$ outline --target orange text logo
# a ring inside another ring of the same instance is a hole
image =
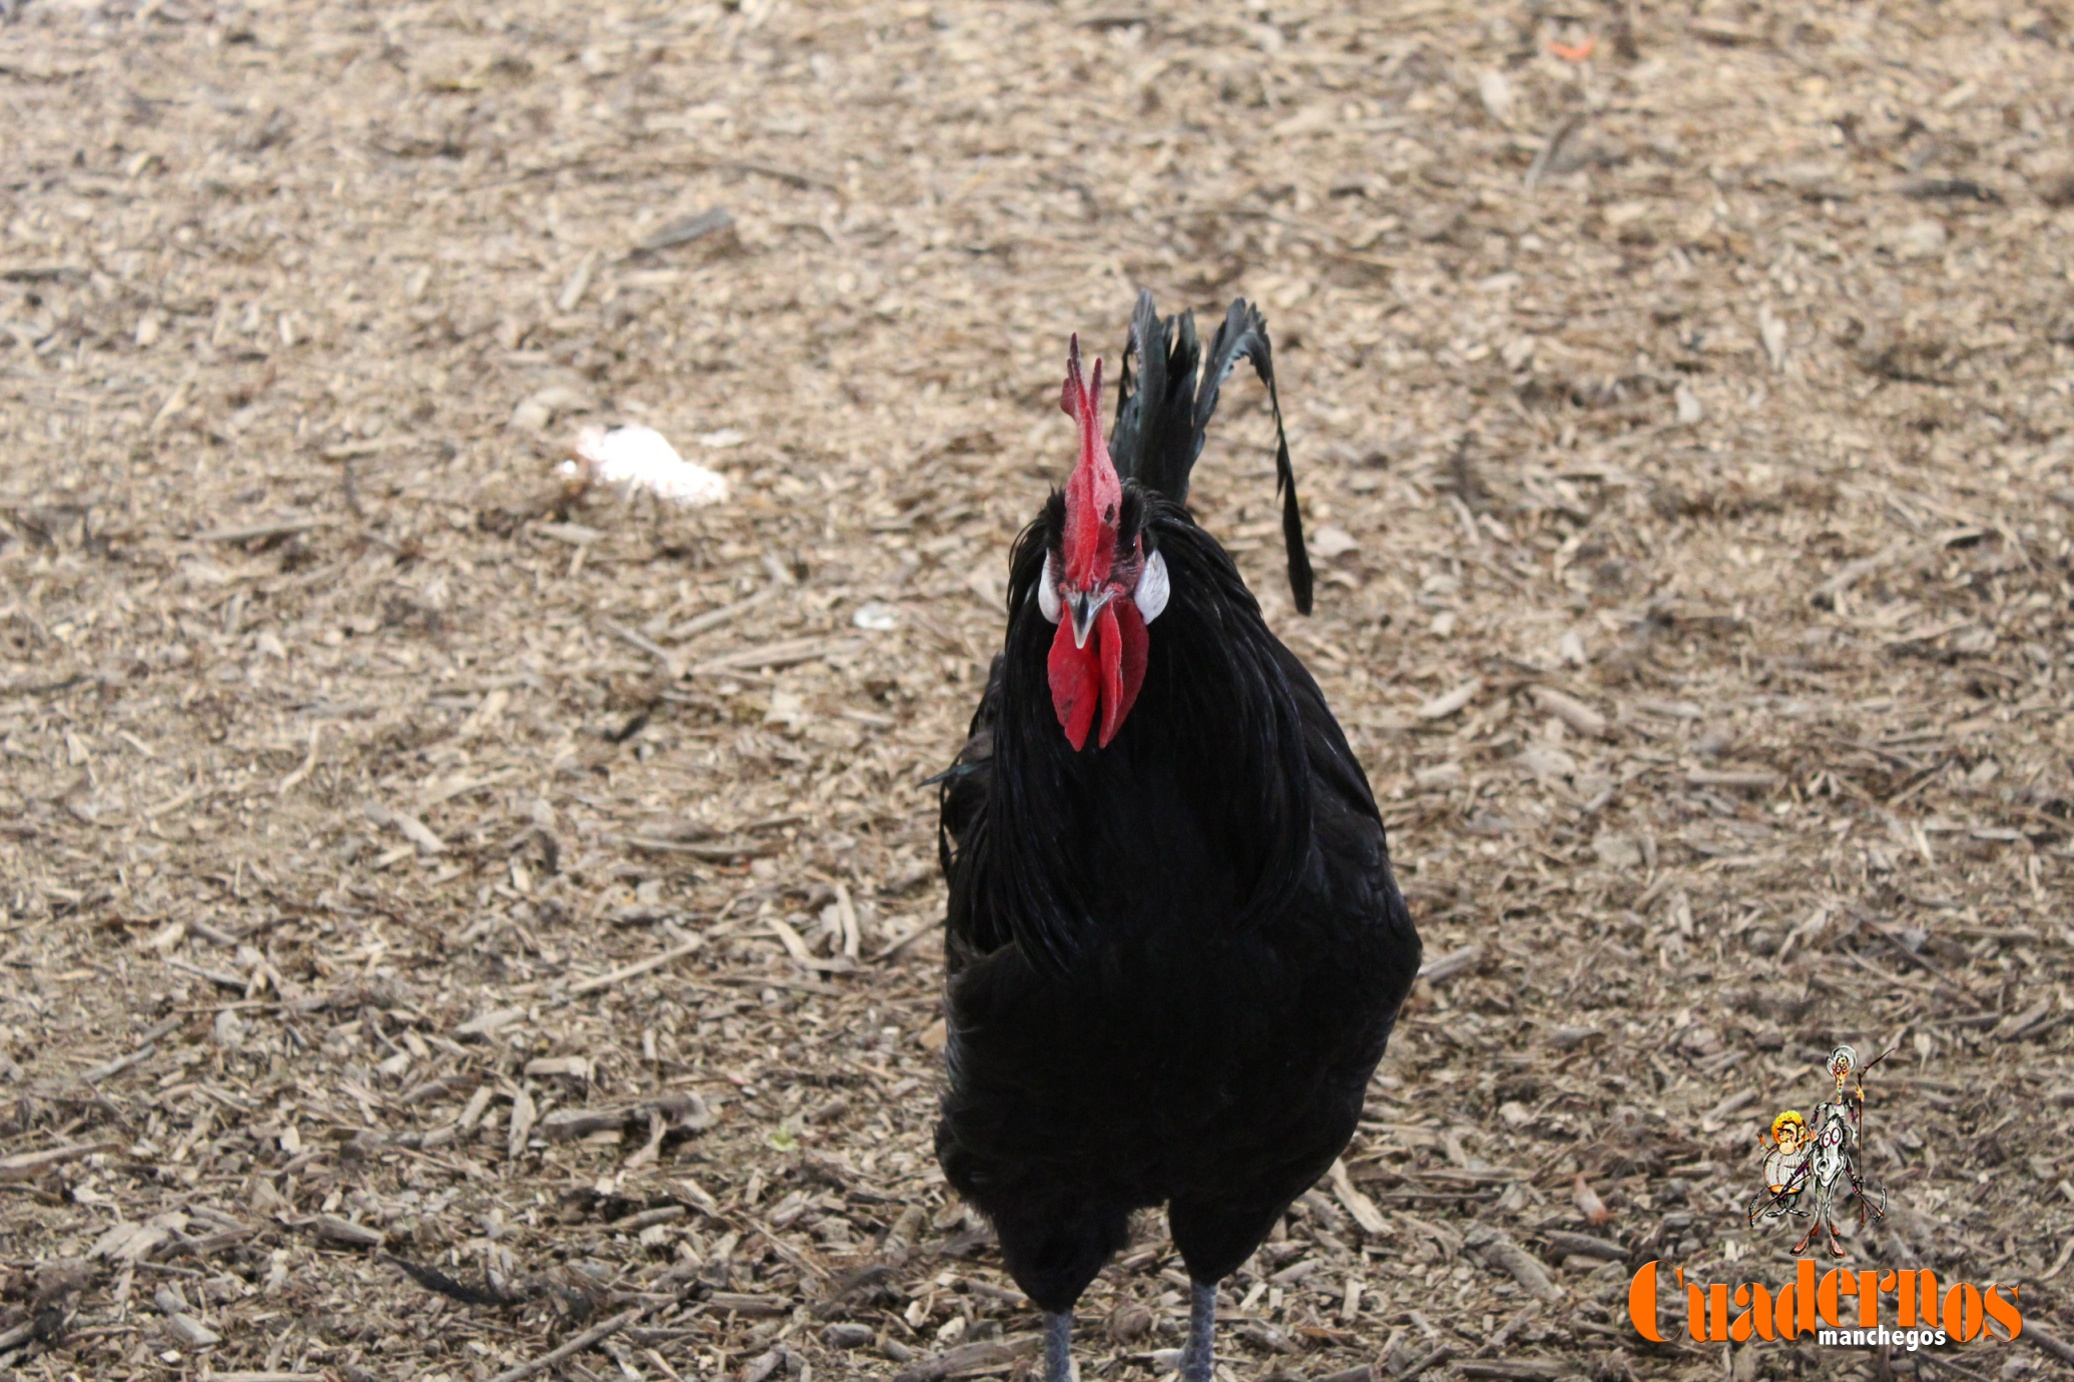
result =
[[[1675,1269],[1676,1287],[1686,1293],[1688,1332],[1697,1341],[1791,1340],[1810,1333],[1821,1343],[1900,1343],[1906,1347],[1972,1340],[1985,1332],[2013,1340],[2022,1329],[2017,1286],[1993,1282],[1984,1289],[1969,1283],[1953,1283],[1941,1290],[1937,1274],[1930,1270],[1854,1271],[1836,1268],[1819,1275],[1813,1261],[1801,1261],[1794,1279],[1776,1288],[1753,1282],[1737,1285],[1688,1283],[1682,1268]],[[1659,1326],[1659,1262],[1653,1260],[1637,1270],[1629,1290],[1630,1318],[1645,1340],[1666,1342]],[[1898,1337],[1888,1329],[1889,1323],[1906,1335]],[[2002,1327],[1989,1332],[1988,1320]]]

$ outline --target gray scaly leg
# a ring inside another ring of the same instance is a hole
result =
[[[1069,1311],[1044,1315],[1043,1332],[1045,1359],[1045,1382],[1073,1382],[1070,1341],[1073,1315]]]
[[[1192,1284],[1190,1325],[1180,1372],[1182,1382],[1212,1382],[1214,1364],[1213,1345],[1216,1293],[1216,1284],[1197,1281]]]

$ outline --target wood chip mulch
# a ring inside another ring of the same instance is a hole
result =
[[[1231,1379],[2053,1377],[2074,1357],[2074,932],[2069,925],[2074,577],[2074,28],[2049,5],[1596,6],[695,3],[350,5],[11,0],[0,40],[0,1262],[0,1377],[300,1381],[1029,1377],[1037,1322],[930,1153],[942,1029],[933,792],[998,642],[1007,544],[1071,460],[1056,384],[1068,331],[1113,357],[1138,284],[1171,309],[1254,296],[1268,313],[1321,590],[1307,622],[1283,592],[1263,399],[1237,382],[1199,476],[1198,505],[1335,703],[1378,789],[1430,959],[1349,1153],[1229,1286],[1221,1353]],[[1640,1342],[1626,1316],[1632,1269],[1658,1257],[1706,1281],[1785,1280],[1784,1237],[1745,1227],[1761,1126],[1818,1098],[1834,1043],[1891,1055],[1869,1078],[1867,1163],[1891,1202],[1853,1259],[2020,1284],[2025,1336],[1937,1354]],[[1081,1306],[1083,1376],[1147,1380],[1173,1371],[1187,1285],[1156,1214]],[[570,488],[554,473],[581,425],[647,423],[735,488],[705,510]]]

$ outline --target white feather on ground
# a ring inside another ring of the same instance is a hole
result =
[[[726,501],[730,485],[724,475],[683,459],[661,433],[642,425],[628,425],[608,431],[599,427],[586,427],[578,434],[574,459],[561,463],[560,473],[592,483],[620,484],[635,492],[648,491],[667,501],[684,506],[704,506]]]

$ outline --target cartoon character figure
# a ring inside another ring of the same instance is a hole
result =
[[[1795,1111],[1782,1112],[1774,1121],[1768,1141],[1772,1147],[1763,1164],[1767,1193],[1754,1204],[1748,1217],[1751,1224],[1788,1215],[1811,1217],[1811,1224],[1791,1250],[1797,1254],[1806,1252],[1818,1233],[1827,1230],[1829,1255],[1840,1258],[1846,1255],[1839,1232],[1840,1214],[1850,1195],[1856,1195],[1861,1228],[1873,1217],[1884,1218],[1884,1193],[1866,1185],[1859,1160],[1865,1097],[1861,1075],[1885,1055],[1860,1068],[1855,1048],[1839,1044],[1826,1063],[1835,1087],[1808,1122]]]
[[[1784,1110],[1774,1119],[1769,1134],[1760,1134],[1759,1140],[1772,1148],[1765,1158],[1763,1171],[1767,1195],[1752,1211],[1752,1222],[1803,1213],[1798,1207],[1798,1201],[1807,1184],[1811,1132],[1798,1110]]]

